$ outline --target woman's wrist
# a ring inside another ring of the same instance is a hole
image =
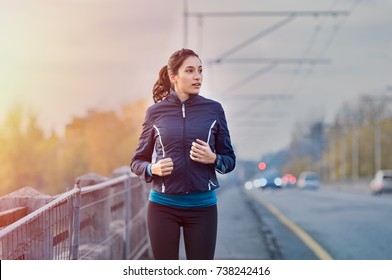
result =
[[[218,159],[217,153],[216,155],[214,152],[215,158],[212,164],[215,166],[216,166]]]
[[[153,169],[153,165],[155,164],[151,163],[150,169],[151,175],[154,175]]]

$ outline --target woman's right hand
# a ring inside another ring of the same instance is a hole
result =
[[[167,176],[171,174],[173,170],[173,162],[171,158],[164,158],[155,163],[151,165],[151,173],[154,175],[163,176]]]

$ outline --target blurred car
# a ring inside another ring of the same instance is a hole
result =
[[[299,174],[297,185],[299,189],[304,189],[315,190],[319,189],[320,185],[320,181],[317,173],[309,171],[305,171]]]
[[[282,185],[282,180],[280,175],[279,172],[272,170],[273,171],[263,172],[262,171],[262,175],[256,180],[255,181],[255,187],[259,187],[263,189],[280,189]]]
[[[371,192],[374,194],[379,194],[387,192],[392,192],[392,170],[378,170],[375,175],[375,177],[371,180],[370,184]]]
[[[285,188],[289,189],[290,188],[296,188],[297,179],[296,178],[293,174],[287,173],[282,176],[282,187]]]
[[[266,177],[262,177],[261,180],[261,187],[264,189],[269,188],[276,189],[280,189],[282,185],[282,179],[278,176],[268,176]]]

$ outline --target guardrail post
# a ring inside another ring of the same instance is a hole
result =
[[[102,188],[98,190],[89,192],[84,192],[85,188],[108,181],[110,179],[96,173],[91,172],[78,177],[76,180],[79,181],[79,185],[81,189],[81,206],[80,221],[81,225],[80,242],[84,249],[85,248],[90,247],[91,248],[95,247],[94,252],[86,257],[90,258],[109,259],[111,254],[110,245],[107,241],[110,236],[111,213],[110,204],[110,188]],[[79,249],[82,259],[86,256],[81,250],[81,248]]]
[[[130,175],[128,173],[128,177],[125,183],[125,196],[126,194],[125,203],[125,218],[124,216],[125,222],[124,220],[125,228],[125,233],[124,254],[124,259],[128,260],[129,259],[130,245],[130,237],[132,224],[131,221],[131,198],[130,200],[131,192],[130,187],[131,187],[130,183],[131,183],[130,179]]]
[[[132,230],[131,232],[132,227],[131,198],[131,176],[132,172],[129,166],[123,166],[113,171],[113,176],[118,177],[123,175],[127,175],[127,179],[124,182],[124,191],[125,195],[124,204],[125,202],[124,209],[124,242],[123,259],[129,260],[131,256],[130,251],[131,253],[131,238]]]
[[[73,225],[70,227],[74,230],[72,230],[72,235],[70,253],[70,259],[77,260],[79,257],[80,234],[80,217],[81,195],[81,190],[78,181],[75,185],[75,187],[79,190],[75,197],[73,204]]]

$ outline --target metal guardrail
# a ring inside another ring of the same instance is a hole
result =
[[[146,223],[147,192],[144,183],[138,178],[130,174],[126,174],[98,184],[80,188],[76,187],[69,191],[62,194],[46,205],[19,220],[0,231],[0,259],[4,260],[13,259],[47,260],[56,259],[138,259],[149,252],[149,244]]]

